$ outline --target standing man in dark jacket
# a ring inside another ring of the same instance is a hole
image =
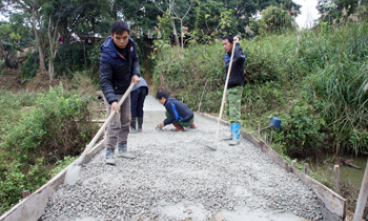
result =
[[[109,114],[113,111],[117,112],[112,119],[107,128],[106,145],[106,163],[108,164],[115,165],[115,149],[118,144],[118,156],[126,158],[136,158],[133,154],[127,152],[127,140],[129,132],[129,128],[131,119],[130,106],[130,97],[129,95],[119,108],[118,104],[119,101],[128,88],[132,81],[136,86],[140,80],[140,68],[135,43],[129,34],[130,30],[126,22],[119,20],[113,23],[111,27],[111,34],[102,45],[100,48],[101,55],[100,60],[100,80],[102,91],[103,91],[105,104],[108,110]]]
[[[160,103],[164,105],[166,110],[165,114],[167,118],[164,121],[157,125],[157,129],[158,128],[162,129],[165,125],[173,124],[175,128],[175,131],[184,131],[184,127],[195,128],[196,128],[195,124],[193,123],[194,121],[194,114],[193,112],[188,106],[181,102],[173,98],[169,97],[167,93],[164,91],[158,91],[156,97],[159,101]]]
[[[231,140],[229,145],[235,145],[239,144],[240,133],[241,125],[241,100],[245,78],[244,74],[245,54],[240,46],[238,38],[230,35],[227,35],[222,38],[223,47],[226,52],[224,58],[226,70],[226,73],[228,73],[233,45],[236,44],[233,59],[232,68],[229,79],[228,84],[226,95],[226,111],[228,119],[231,124],[231,136],[226,140]],[[226,75],[225,77],[224,83],[226,83]]]

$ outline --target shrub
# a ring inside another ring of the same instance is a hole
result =
[[[282,118],[283,130],[275,132],[275,142],[285,145],[285,150],[289,153],[301,156],[313,152],[316,148],[334,151],[354,152],[356,154],[367,152],[368,130],[368,109],[367,105],[368,93],[363,90],[368,81],[367,64],[366,59],[368,51],[366,44],[368,40],[368,24],[364,22],[360,24],[351,24],[333,27],[327,32],[319,27],[314,30],[310,30],[275,36],[256,37],[251,41],[244,40],[240,43],[246,55],[246,62],[245,73],[247,84],[243,91],[242,104],[242,118],[244,127],[256,129],[258,123],[266,124],[273,115]],[[202,102],[202,110],[208,112],[217,112],[220,106],[223,88],[222,80],[225,75],[223,59],[224,51],[219,42],[208,45],[191,44],[183,51],[176,47],[171,48],[168,44],[162,41],[156,41],[154,58],[157,64],[154,74],[154,82],[159,89],[165,89],[170,95],[183,100],[188,106],[197,110],[205,83],[207,81]]]
[[[8,209],[21,198],[20,191],[27,189],[32,192],[45,183],[55,171],[51,171],[55,164],[64,167],[66,163],[71,161],[69,156],[73,156],[79,154],[90,140],[97,128],[91,124],[85,123],[89,118],[90,112],[86,105],[90,102],[90,97],[80,97],[75,94],[70,94],[64,90],[61,83],[56,89],[51,88],[47,93],[38,94],[37,98],[30,110],[17,115],[17,117],[8,117],[1,129],[4,134],[1,138],[0,151],[0,156],[1,162],[0,169],[1,173],[0,178],[0,213],[4,212]],[[18,108],[22,105],[28,104],[21,99],[12,99],[7,99],[1,98],[0,105],[2,101],[7,102],[14,105],[13,108]]]

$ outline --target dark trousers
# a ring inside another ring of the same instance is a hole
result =
[[[136,117],[143,118],[143,107],[144,101],[147,95],[148,91],[146,87],[141,87],[135,90],[136,91],[131,92],[131,100],[130,98],[131,104],[131,116],[132,118]]]

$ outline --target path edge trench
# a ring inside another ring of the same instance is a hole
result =
[[[258,140],[250,134],[243,131],[242,130],[240,135],[265,153],[271,161],[283,168],[287,171],[295,174],[303,183],[311,188],[318,197],[324,220],[331,221],[344,221],[346,217],[346,200],[336,193],[314,179],[290,165],[277,153],[262,140]],[[21,201],[0,217],[0,221],[17,221],[38,220],[43,214],[47,204],[49,197],[55,193],[60,185],[64,183],[66,172],[69,168],[75,166],[78,160],[77,158],[74,162],[60,172],[49,181],[29,196]],[[82,164],[86,164],[98,153],[104,148],[104,140],[101,140],[85,157]],[[218,122],[218,118],[212,116],[205,113],[195,113],[212,121]],[[224,120],[221,120],[221,124],[226,125],[230,125],[230,123]]]

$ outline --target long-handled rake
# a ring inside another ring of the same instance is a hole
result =
[[[81,168],[81,164],[82,164],[85,157],[93,147],[96,142],[99,138],[108,124],[116,113],[115,111],[112,111],[109,116],[104,123],[90,143],[87,146],[75,164],[72,164],[67,171],[64,180],[64,184],[74,185],[76,182],[79,176]],[[134,87],[134,83],[132,82],[118,103],[119,108],[130,93],[131,89]]]
[[[215,139],[214,143],[211,147],[211,145],[205,145],[208,147],[213,150],[217,150],[217,146],[219,133],[220,124],[224,107],[226,95],[227,87],[228,87],[228,83],[232,67],[232,63],[235,49],[236,44],[234,41],[232,51],[229,68],[228,71],[226,80],[223,94],[221,106],[219,115],[218,122]]]

